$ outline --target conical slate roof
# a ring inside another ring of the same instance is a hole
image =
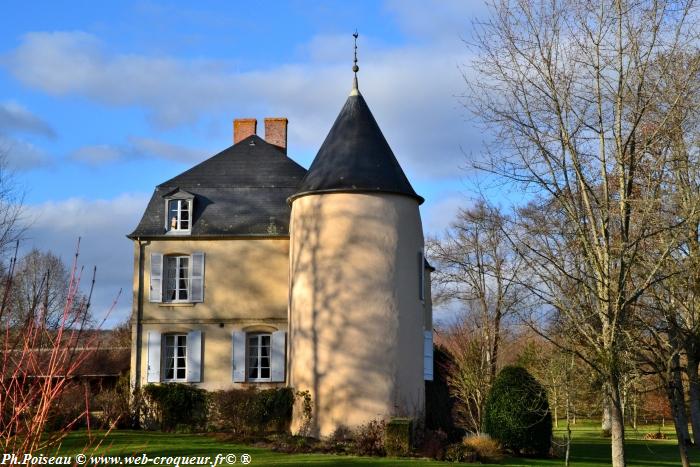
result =
[[[296,192],[288,200],[289,204],[299,197],[311,194],[339,192],[383,192],[408,196],[416,199],[420,205],[425,200],[414,191],[382,133],[367,104],[357,89],[353,89],[304,178],[299,185]]]

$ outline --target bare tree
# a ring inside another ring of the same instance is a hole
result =
[[[46,429],[63,393],[70,387],[81,366],[91,354],[89,350],[97,334],[81,336],[82,329],[78,326],[67,327],[77,303],[86,310],[89,306],[89,300],[83,300],[79,293],[80,279],[76,260],[70,272],[58,327],[48,329],[46,320],[36,318],[46,315],[43,302],[32,303],[36,310],[30,310],[24,314],[30,318],[14,326],[5,320],[0,340],[0,433],[0,446],[4,452],[20,455],[29,454],[59,444],[71,428],[89,413],[87,392],[85,408],[76,418],[69,420],[55,432],[47,433]],[[16,261],[12,259],[10,269],[3,279],[3,294],[0,309],[0,316],[4,316],[12,289]]]
[[[8,166],[7,160],[9,148],[0,146],[0,257],[4,261],[9,254],[11,255],[13,247],[23,234],[26,228],[23,222],[23,192],[16,183],[14,174]]]
[[[540,226],[528,221],[527,226],[534,234],[518,239],[528,266],[539,278],[530,289],[540,300],[539,313],[546,312],[566,326],[572,350],[604,378],[611,402],[612,460],[614,466],[626,466],[624,447],[623,399],[620,388],[625,365],[624,353],[630,342],[626,334],[637,299],[651,286],[665,277],[659,268],[676,243],[672,235],[661,235],[672,227],[658,224],[657,213],[665,208],[659,195],[670,161],[647,148],[658,139],[657,131],[643,132],[645,118],[658,100],[664,78],[671,73],[682,73],[677,82],[687,82],[696,74],[697,60],[681,71],[658,65],[662,57],[697,48],[696,14],[691,1],[571,1],[495,0],[490,20],[476,25],[474,74],[466,73],[471,107],[495,133],[491,162],[480,167],[520,184],[532,193],[530,212],[547,212],[548,236],[541,235]],[[670,115],[689,92],[688,86],[662,90],[676,94],[663,97],[668,106],[656,106],[656,115]],[[643,251],[650,242],[656,242],[658,255],[652,260]]]
[[[86,298],[77,290],[71,302],[72,306],[71,310],[65,310],[65,305],[68,297],[70,280],[70,274],[62,260],[51,252],[43,252],[37,249],[33,249],[18,261],[15,267],[13,281],[8,308],[4,316],[10,327],[16,327],[30,319],[40,319],[44,321],[47,329],[52,330],[62,326],[70,328],[75,326],[84,327],[90,323],[89,311],[85,305]],[[42,312],[41,317],[31,316],[31,312]]]
[[[436,303],[450,303],[459,307],[460,313],[458,320],[445,329],[444,345],[453,357],[453,367],[448,370],[448,382],[457,398],[462,402],[460,417],[466,429],[476,432],[480,432],[482,410],[486,395],[497,373],[504,325],[509,316],[513,315],[520,298],[520,289],[514,279],[520,272],[522,261],[513,249],[504,231],[507,218],[499,209],[480,200],[471,209],[461,210],[456,220],[441,239],[434,239],[428,242],[428,254],[438,267],[432,279],[436,289]]]

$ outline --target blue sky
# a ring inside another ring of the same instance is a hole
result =
[[[238,117],[289,117],[289,156],[308,167],[347,96],[351,84],[352,31],[359,29],[360,88],[416,191],[427,199],[421,210],[426,231],[434,234],[444,229],[458,206],[468,204],[467,157],[478,157],[483,138],[459,100],[464,90],[461,67],[469,61],[469,52],[463,41],[469,34],[471,21],[485,12],[480,1],[317,1],[242,2],[224,1],[176,2],[134,1],[4,2],[0,44],[0,148],[7,153],[7,161],[25,195],[25,221],[29,226],[23,248],[51,249],[69,262],[78,236],[82,236],[81,263],[99,268],[94,311],[102,314],[123,288],[108,326],[127,318],[131,305],[132,244],[123,236],[135,228],[154,186],[231,145],[231,119]]]

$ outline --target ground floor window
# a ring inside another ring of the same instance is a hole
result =
[[[187,365],[187,334],[169,334],[165,336],[165,367],[164,380],[169,381],[186,381],[187,377],[186,367]]]
[[[270,381],[271,372],[270,367],[271,334],[267,333],[259,333],[255,334],[247,334],[248,376],[248,381]]]

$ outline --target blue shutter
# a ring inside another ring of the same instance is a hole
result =
[[[202,334],[201,330],[195,330],[188,333],[187,338],[187,382],[201,382],[202,350]]]
[[[271,338],[271,382],[285,382],[285,371],[286,361],[285,357],[286,343],[286,331],[277,331],[272,333]]]
[[[192,253],[192,257],[190,269],[190,302],[203,302],[204,272],[204,253],[200,252]]]
[[[425,330],[424,333],[424,380],[429,381],[433,381],[433,335],[432,330]]]
[[[246,378],[246,332],[234,331],[232,337],[232,362],[233,382],[245,382]]]
[[[161,353],[161,333],[156,331],[149,331],[147,335],[147,383],[153,383],[160,382],[161,372],[160,373]]]
[[[163,284],[162,280],[163,272],[163,255],[160,253],[151,253],[150,258],[150,293],[149,297],[150,302],[162,302],[162,296]]]

